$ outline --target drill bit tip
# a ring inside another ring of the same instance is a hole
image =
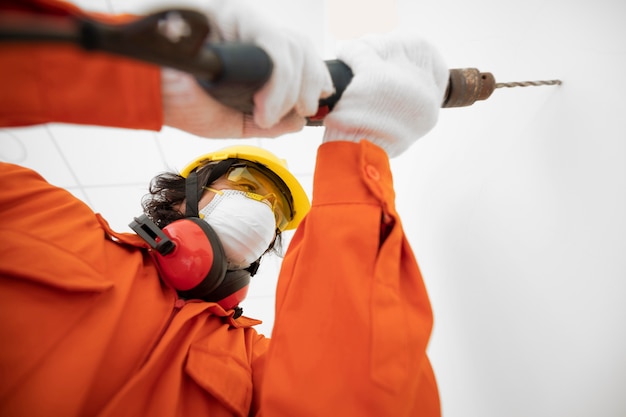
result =
[[[557,85],[561,85],[563,81],[556,79],[558,80],[550,80],[532,81],[516,82],[512,82],[496,83],[494,88],[506,88],[521,87],[538,86]]]

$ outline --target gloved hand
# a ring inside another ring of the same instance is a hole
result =
[[[162,87],[165,124],[207,137],[238,137],[273,136],[299,130],[305,125],[305,117],[313,115],[317,112],[319,99],[331,95],[334,89],[326,65],[318,55],[312,42],[300,34],[290,31],[256,9],[255,5],[249,0],[211,0],[205,10],[209,18],[213,32],[209,37],[209,41],[230,41],[252,42],[265,50],[273,61],[273,72],[265,86],[254,95],[255,110],[252,117],[223,106],[207,95],[191,76],[172,70],[163,70],[162,75]]]
[[[324,142],[333,141],[358,141],[365,139],[381,147],[392,157],[401,154],[414,142],[433,128],[436,123],[449,78],[449,71],[443,59],[433,46],[422,39],[406,32],[393,32],[386,35],[369,36],[341,44],[336,56],[351,68],[354,76],[334,109],[324,120],[325,127]]]

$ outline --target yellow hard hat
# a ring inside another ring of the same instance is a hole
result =
[[[228,159],[234,158],[252,163],[264,170],[268,170],[275,175],[267,175],[268,179],[275,183],[278,190],[286,190],[281,192],[289,206],[288,223],[280,230],[286,230],[295,229],[308,212],[310,208],[310,201],[305,191],[294,175],[288,171],[286,161],[277,157],[276,155],[260,147],[245,145],[238,145],[228,147],[212,152],[200,156],[188,164],[179,174],[186,178],[193,170],[210,162],[217,162]]]

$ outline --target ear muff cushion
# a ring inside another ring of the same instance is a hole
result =
[[[238,270],[234,271],[228,271],[222,283],[210,295],[206,301],[217,302],[227,297],[241,289],[249,285],[251,276],[249,272],[245,270]]]
[[[189,299],[200,299],[210,301],[209,298],[214,298],[210,295],[223,284],[227,269],[227,263],[223,247],[216,233],[207,222],[199,218],[189,217],[181,221],[191,221],[200,227],[206,236],[213,252],[213,262],[204,280],[194,287],[188,290],[183,291],[179,290],[178,293],[181,297]]]

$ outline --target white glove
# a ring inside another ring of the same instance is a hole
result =
[[[406,150],[411,144],[431,130],[435,126],[447,86],[449,77],[449,71],[443,59],[433,46],[416,36],[405,32],[395,32],[385,35],[370,36],[357,40],[343,43],[336,56],[350,67],[354,76],[334,109],[325,119],[324,142],[341,140],[357,142],[366,139],[384,149],[390,157],[397,156]]]
[[[319,99],[331,95],[334,90],[326,65],[318,55],[312,42],[302,35],[282,27],[279,23],[260,12],[254,2],[247,0],[212,0],[206,9],[213,28],[217,28],[219,40],[232,41],[252,42],[266,51],[273,61],[274,67],[271,77],[264,87],[254,95],[254,122],[262,128],[268,128],[274,125],[293,109],[301,117],[316,115]],[[210,36],[215,39],[215,33]]]

